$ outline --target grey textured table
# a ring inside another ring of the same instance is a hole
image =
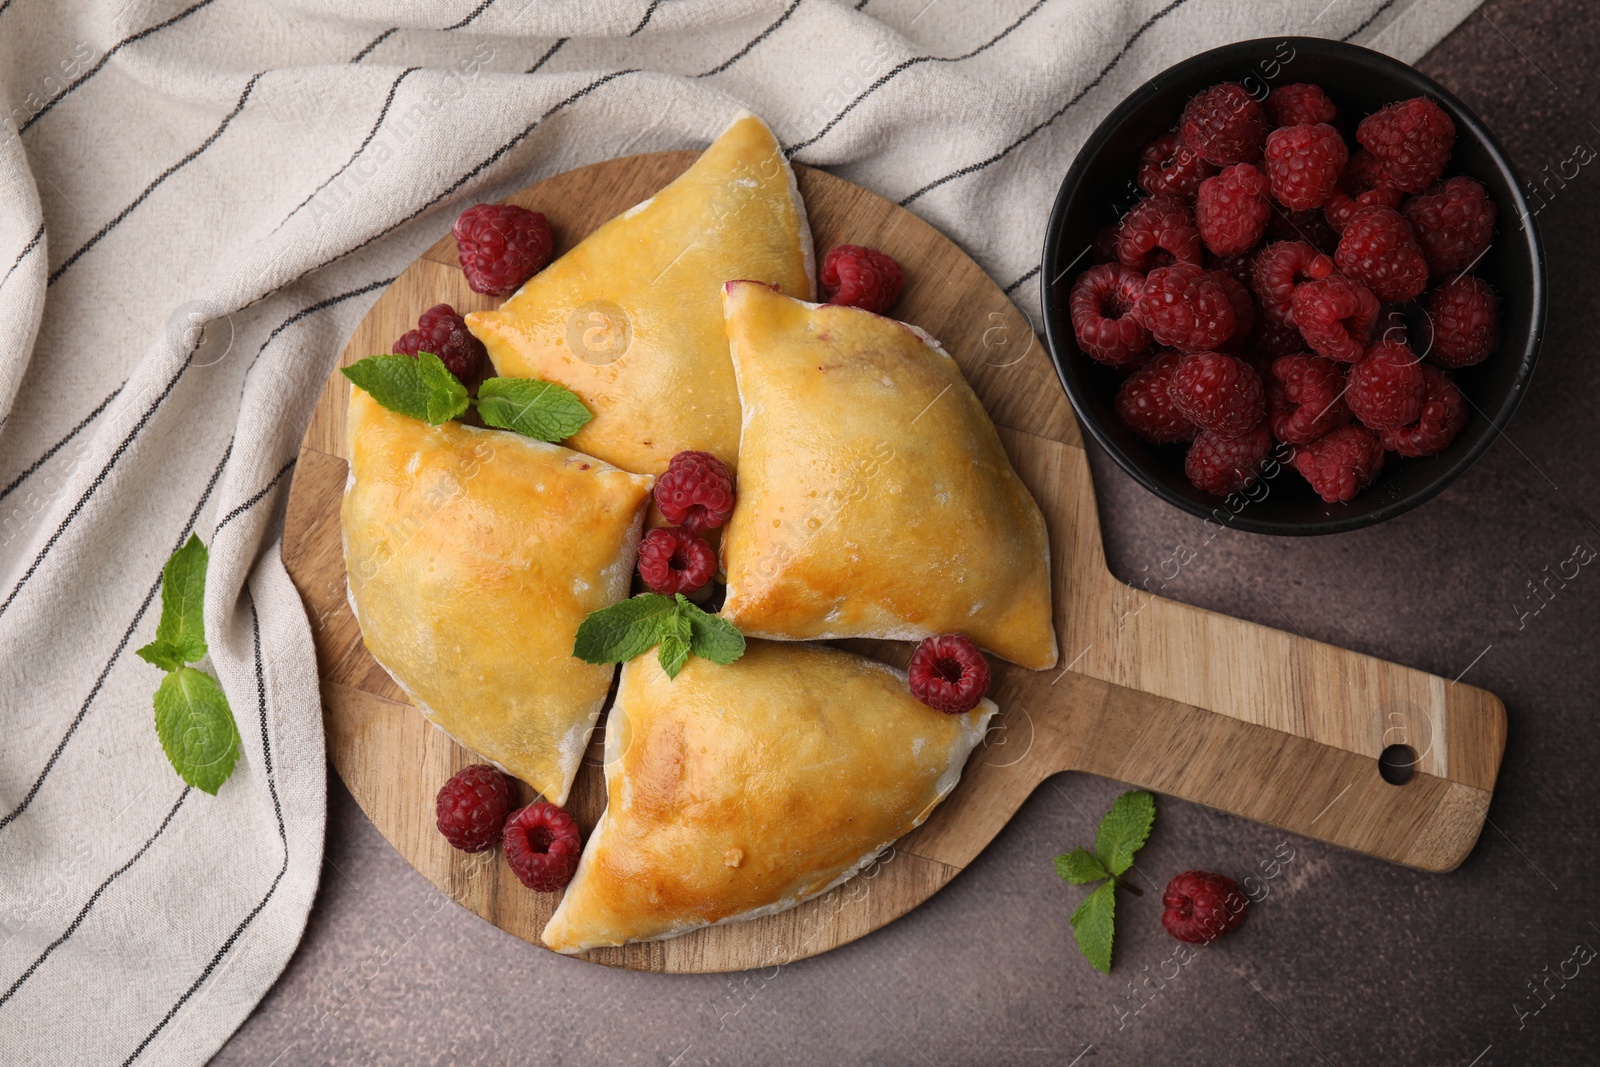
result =
[[[1557,975],[1580,943],[1600,951],[1600,882],[1594,693],[1599,686],[1600,572],[1586,568],[1541,609],[1528,589],[1583,542],[1600,549],[1600,426],[1596,336],[1600,329],[1600,173],[1561,167],[1578,145],[1600,146],[1600,26],[1590,0],[1495,0],[1451,35],[1419,65],[1466,100],[1499,133],[1523,176],[1547,189],[1538,220],[1550,254],[1550,330],[1530,392],[1506,434],[1465,478],[1420,510],[1361,533],[1305,541],[1221,535],[1166,589],[1170,596],[1482,685],[1506,700],[1511,734],[1488,828],[1466,864],[1449,876],[1424,875],[1302,840],[1242,929],[1182,966],[1170,961],[1176,944],[1159,928],[1157,897],[1122,898],[1114,976],[1094,973],[1075,949],[1067,917],[1083,893],[1054,876],[1050,857],[1087,840],[1118,784],[1069,774],[1048,781],[972,868],[917,911],[851,946],[770,972],[664,977],[617,971],[559,957],[508,936],[447,901],[384,842],[331,773],[327,863],[305,939],[281,980],[215,1064],[715,1064],[1220,1063],[1591,1064],[1600,1059],[1600,961]],[[1139,865],[1159,881],[1195,865],[1242,877],[1273,856],[1285,834],[1166,798]],[[1094,473],[1113,570],[1130,581],[1204,535],[1200,522],[1158,502],[1097,455]]]

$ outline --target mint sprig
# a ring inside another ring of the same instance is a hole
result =
[[[1085,898],[1070,917],[1079,948],[1094,968],[1109,974],[1114,933],[1115,889],[1120,884],[1137,894],[1138,890],[1122,881],[1122,876],[1131,868],[1135,854],[1147,841],[1155,815],[1154,798],[1148,791],[1136,790],[1120,795],[1098,825],[1093,853],[1081,847],[1054,859],[1058,875],[1072,884],[1102,883]]]
[[[204,635],[203,606],[208,550],[193,533],[162,570],[162,611],[154,641],[135,651],[141,658],[167,672],[153,699],[156,730],[161,746],[180,777],[188,784],[214,796],[231,774],[238,759],[240,739],[226,696],[211,676],[189,665],[204,658],[209,650]]]
[[[571,437],[594,417],[575,394],[558,384],[536,379],[495,377],[485,380],[480,386],[476,403],[479,414],[487,425],[510,430],[545,441],[559,441]]]
[[[558,442],[575,434],[594,417],[576,395],[559,384],[536,379],[495,377],[481,383],[477,399],[469,396],[464,386],[435,354],[421,352],[414,358],[404,355],[374,355],[342,369],[343,374],[385,408],[435,425],[458,418],[474,405],[487,426],[511,430],[542,441]]]
[[[653,593],[644,593],[589,614],[578,629],[572,655],[586,662],[596,664],[625,662],[657,646],[660,665],[669,678],[675,678],[691,654],[722,664],[730,663],[742,656],[746,645],[741,633],[728,621],[704,611],[681,594],[670,596]]]

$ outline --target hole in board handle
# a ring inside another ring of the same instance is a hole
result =
[[[1404,744],[1393,744],[1384,748],[1378,757],[1379,775],[1389,784],[1398,786],[1406,784],[1412,777],[1419,758],[1414,749]]]

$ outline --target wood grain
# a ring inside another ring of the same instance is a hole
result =
[[[585,953],[594,962],[662,972],[724,971],[776,965],[845,944],[910,911],[972,862],[1040,782],[1061,770],[1085,771],[1178,796],[1403,864],[1442,872],[1464,859],[1481,830],[1505,743],[1504,706],[1489,693],[1390,663],[1150,595],[1119,582],[1106,569],[1090,474],[1079,431],[1047,356],[1026,320],[972,260],[928,224],[876,195],[820,171],[801,169],[798,177],[820,250],[845,241],[883,248],[905,265],[907,286],[895,313],[942,339],[989,410],[1017,469],[1040,503],[1050,527],[1062,669],[1040,673],[996,663],[993,695],[1003,710],[951,799],[863,875],[812,902],[765,919],[712,928],[670,940]],[[283,557],[314,622],[330,758],[362,808],[399,852],[453,899],[497,925],[535,944],[557,898],[524,891],[494,853],[471,858],[450,849],[432,826],[432,799],[439,783],[475,757],[426,723],[366,651],[346,600],[338,509],[347,474],[344,437],[346,384],[335,370],[311,420],[290,494]],[[696,154],[679,152],[630,157],[567,172],[509,198],[550,216],[561,249],[681,174]],[[423,308],[445,301],[464,311],[493,305],[466,287],[448,235],[396,279],[356,330],[339,365],[388,348]],[[568,804],[587,832],[605,805],[598,732]],[[1416,774],[1400,787],[1381,778],[1377,757],[1394,742],[1416,750]],[[904,665],[910,645],[856,640],[845,645]]]

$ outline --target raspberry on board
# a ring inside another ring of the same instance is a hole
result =
[[[1336,274],[1327,278],[1309,281],[1297,286],[1291,301],[1292,320],[1307,344],[1321,356],[1351,364],[1363,357],[1380,310],[1380,302],[1365,286]]]
[[[1123,265],[1142,272],[1179,262],[1197,264],[1202,262],[1203,247],[1193,215],[1183,198],[1168,194],[1159,194],[1140,199],[1121,221],[1116,256]]]
[[[1143,149],[1137,171],[1137,184],[1148,194],[1170,194],[1187,197],[1194,195],[1201,181],[1216,173],[1216,167],[1202,159],[1195,151],[1184,144],[1179,133],[1172,131],[1156,139]]]
[[[436,798],[436,825],[452,847],[468,853],[478,853],[491,848],[501,837],[502,829],[511,806],[510,788],[504,774],[495,767],[484,764],[475,764],[458,771],[441,788]]]
[[[1385,207],[1361,207],[1351,215],[1343,231],[1334,257],[1337,268],[1348,277],[1363,284],[1382,300],[1400,302],[1413,300],[1425,289],[1429,276],[1428,266],[1407,221],[1398,211]]]
[[[438,304],[425,311],[419,318],[417,327],[409,331],[394,343],[393,353],[415,356],[425,351],[437,356],[457,379],[467,383],[478,376],[486,356],[485,346],[469,330],[462,317],[449,304]]]
[[[663,473],[658,477],[653,490],[655,502],[667,521],[697,534],[722,526],[732,514],[735,499],[733,475],[721,460],[707,452],[686,450],[674,455]]]
[[[1463,275],[1440,286],[1429,295],[1425,304],[1427,315],[1423,327],[1429,343],[1425,349],[1426,356],[1443,368],[1457,369],[1480,363],[1498,349],[1500,343],[1499,302],[1492,286],[1475,276]]]
[[[1349,421],[1351,416],[1344,399],[1346,380],[1344,367],[1325,358],[1303,354],[1281,356],[1272,362],[1266,386],[1266,400],[1269,424],[1273,434],[1278,440],[1290,444],[1306,444],[1322,436],[1333,428]]]
[[[1264,411],[1263,388],[1260,377],[1250,365],[1233,356],[1217,352],[1197,352],[1186,356],[1173,371],[1169,385],[1169,395],[1176,410],[1202,431],[1208,431],[1226,437],[1237,437],[1247,434],[1262,422]]]
[[[1245,252],[1258,242],[1269,221],[1268,181],[1256,167],[1250,164],[1236,164],[1200,182],[1195,207],[1196,226],[1207,249],[1216,256],[1229,256]]]
[[[1337,187],[1340,174],[1348,160],[1348,150],[1341,136],[1333,127],[1325,123],[1279,127],[1266,138],[1264,166],[1273,196],[1284,206],[1293,210],[1309,210],[1322,207]]]
[[[1292,323],[1292,299],[1295,288],[1306,281],[1326,278],[1334,273],[1334,261],[1304,241],[1282,241],[1267,246],[1258,253],[1253,268],[1252,285],[1266,319]]]
[[[477,204],[461,213],[451,229],[457,243],[460,264],[470,287],[476,292],[499,297],[511,296],[525,282],[549,263],[553,252],[553,235],[546,216],[514,205],[496,204]]]
[[[1272,439],[1264,422],[1241,436],[1229,437],[1210,431],[1199,433],[1185,457],[1185,473],[1196,487],[1206,492],[1221,496],[1248,488],[1258,480],[1262,466],[1271,450]]]
[[[902,291],[903,277],[901,266],[892,257],[876,249],[853,245],[839,245],[831,249],[824,258],[818,275],[826,304],[858,307],[881,315],[895,303]]]
[[[1418,358],[1407,345],[1396,341],[1381,341],[1371,347],[1365,357],[1350,367],[1345,401],[1354,416],[1370,429],[1380,430],[1403,427],[1419,418],[1425,391],[1425,382]]]
[[[1168,352],[1159,356],[1124,381],[1116,394],[1114,407],[1122,421],[1140,437],[1154,444],[1170,444],[1192,440],[1199,430],[1176,409],[1169,394],[1172,373],[1184,357],[1180,354]]]
[[[1185,351],[1215,348],[1231,336],[1235,327],[1235,317],[1227,291],[1213,276],[1195,264],[1182,263],[1150,272],[1135,312],[1157,343]]]
[[[1321,87],[1313,84],[1299,83],[1276,87],[1269,92],[1265,102],[1265,107],[1272,124],[1278,127],[1320,123],[1334,123],[1338,114],[1337,108]]]
[[[1138,272],[1119,263],[1107,263],[1094,266],[1080,275],[1070,291],[1068,301],[1069,316],[1078,345],[1090,357],[1113,367],[1127,367],[1137,362],[1150,346],[1150,332],[1133,312],[1145,287],[1145,277]]]
[[[1295,448],[1292,464],[1326,503],[1348,502],[1375,479],[1383,466],[1384,450],[1377,434],[1367,427],[1357,424],[1347,424],[1335,428],[1316,440]]]
[[[1241,84],[1228,82],[1203,90],[1188,101],[1181,115],[1179,128],[1184,142],[1208,162],[1220,168],[1240,163],[1253,163],[1259,160],[1268,128],[1265,109]]]
[[[581,851],[581,835],[575,820],[564,808],[540,800],[515,812],[506,821],[502,837],[507,862],[524,886],[537,892],[555,892],[566,886],[575,874]]]
[[[670,596],[679,593],[690,594],[703,587],[715,575],[716,565],[715,553],[704,539],[682,527],[661,527],[649,531],[640,541],[638,571],[646,586],[653,592]]]
[[[1446,371],[1424,364],[1422,368],[1426,388],[1424,401],[1417,421],[1411,425],[1381,431],[1382,447],[1406,457],[1418,457],[1438,454],[1450,445],[1465,425],[1468,417],[1465,398]]]
[[[1402,211],[1411,226],[1432,275],[1437,277],[1469,269],[1488,248],[1493,238],[1497,213],[1495,204],[1481,183],[1471,177],[1457,176],[1406,201]]]
[[[1242,350],[1253,332],[1256,319],[1254,298],[1247,287],[1225,271],[1213,270],[1208,272],[1222,287],[1227,295],[1234,314],[1234,327],[1232,333],[1218,346],[1224,351],[1235,354]]]
[[[966,712],[977,706],[989,687],[991,676],[989,665],[973,642],[963,634],[953,633],[926,638],[918,644],[908,667],[908,682],[911,693],[918,700],[936,710],[950,714]]]
[[[1360,122],[1356,134],[1357,140],[1376,160],[1385,179],[1405,193],[1420,192],[1438,181],[1449,159],[1455,139],[1455,126],[1448,114],[1434,101],[1425,97],[1417,97],[1390,105],[1369,115]]]
[[[1162,926],[1177,940],[1193,944],[1207,943],[1236,929],[1243,921],[1249,901],[1233,880],[1224,876],[1199,870],[1191,870],[1175,876],[1169,883],[1163,894]]]

